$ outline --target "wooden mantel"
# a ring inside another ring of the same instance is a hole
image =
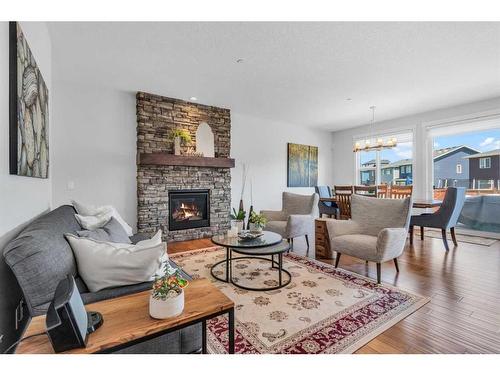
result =
[[[229,158],[204,157],[192,156],[181,156],[170,154],[163,152],[156,152],[152,153],[141,153],[139,156],[139,165],[158,165],[181,166],[209,167],[214,168],[231,168],[235,167],[235,159]]]

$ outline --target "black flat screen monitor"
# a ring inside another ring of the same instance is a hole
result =
[[[85,308],[73,276],[69,275],[59,283],[55,292],[54,298],[49,307],[46,318],[47,332],[53,347],[56,352],[66,351],[71,349],[85,347],[88,335],[89,317]]]

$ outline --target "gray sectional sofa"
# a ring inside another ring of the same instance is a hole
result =
[[[76,233],[81,228],[74,216],[76,212],[73,207],[65,205],[58,208],[38,218],[31,223],[15,238],[6,245],[3,251],[4,260],[13,272],[22,290],[31,316],[44,315],[52,299],[56,287],[59,281],[69,274],[74,276],[83,300],[86,304],[146,290],[152,287],[150,282],[128,286],[106,289],[91,294],[78,273],[75,257],[69,244],[64,237],[65,233]],[[117,352],[119,353],[195,353],[201,351],[201,323],[128,347]],[[147,237],[142,234],[138,234],[130,238],[135,243]]]

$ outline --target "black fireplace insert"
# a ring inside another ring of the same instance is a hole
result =
[[[210,221],[209,190],[174,190],[168,192],[169,200],[169,230],[171,231],[211,226],[210,225]]]

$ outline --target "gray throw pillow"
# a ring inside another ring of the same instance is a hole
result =
[[[127,234],[120,223],[113,217],[102,227],[92,230],[86,230],[78,231],[77,233],[79,237],[89,238],[95,240],[107,242],[123,243],[130,244],[131,241]]]

